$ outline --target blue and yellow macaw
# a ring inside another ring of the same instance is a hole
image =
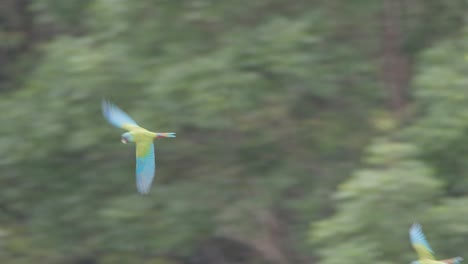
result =
[[[411,243],[413,247],[418,254],[419,260],[411,262],[414,264],[459,264],[464,259],[461,257],[457,257],[449,259],[441,260],[436,260],[433,255],[434,253],[427,241],[423,232],[420,224],[415,223],[410,228],[409,232]]]
[[[125,144],[129,142],[136,142],[136,182],[137,190],[142,194],[147,194],[149,191],[154,177],[155,169],[155,160],[153,139],[158,138],[168,138],[176,137],[174,133],[155,133],[147,130],[139,126],[130,116],[113,104],[107,101],[103,100],[102,107],[103,114],[109,123],[117,127],[122,128],[129,131],[122,134],[121,138],[121,142]]]

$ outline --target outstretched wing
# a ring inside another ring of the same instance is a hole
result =
[[[108,122],[117,127],[129,130],[130,126],[138,126],[136,122],[126,113],[115,105],[103,99],[102,104],[102,109],[104,117],[106,118]]]
[[[136,142],[136,184],[138,191],[142,194],[146,194],[149,192],[154,175],[155,171],[155,163],[154,146],[152,141],[146,140],[144,141],[140,141]]]
[[[427,241],[423,232],[420,224],[415,223],[411,227],[409,232],[412,245],[416,251],[419,257],[419,259],[429,259],[434,260],[433,251]]]

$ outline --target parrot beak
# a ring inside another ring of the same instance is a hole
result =
[[[123,137],[122,136],[121,141],[123,144],[127,144],[128,142],[129,141],[125,138]]]

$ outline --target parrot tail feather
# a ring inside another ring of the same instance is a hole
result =
[[[171,133],[173,132],[169,133],[156,133],[155,139],[156,138],[174,138],[176,137],[175,133]]]
[[[454,258],[442,260],[440,261],[447,264],[460,264],[463,260],[463,258],[461,257],[456,257]]]

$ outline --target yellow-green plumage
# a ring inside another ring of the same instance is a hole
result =
[[[433,260],[434,258],[433,254],[424,246],[421,244],[413,244],[413,247],[417,253],[420,259],[427,260]]]
[[[419,259],[418,261],[413,261],[412,264],[456,264],[460,263],[464,258],[458,257],[442,260],[436,260],[433,254],[433,251],[427,241],[420,225],[415,223],[411,227],[409,232],[410,236],[411,243],[418,255]]]
[[[108,102],[103,101],[102,105],[104,117],[114,126],[128,130],[128,132],[122,134],[122,143],[132,142],[136,142],[136,174],[137,178],[136,182],[138,191],[143,194],[148,193],[153,179],[156,166],[155,167],[154,147],[153,140],[156,138],[171,137],[175,137],[175,133],[155,133],[147,130],[141,127],[127,114],[116,106]]]

